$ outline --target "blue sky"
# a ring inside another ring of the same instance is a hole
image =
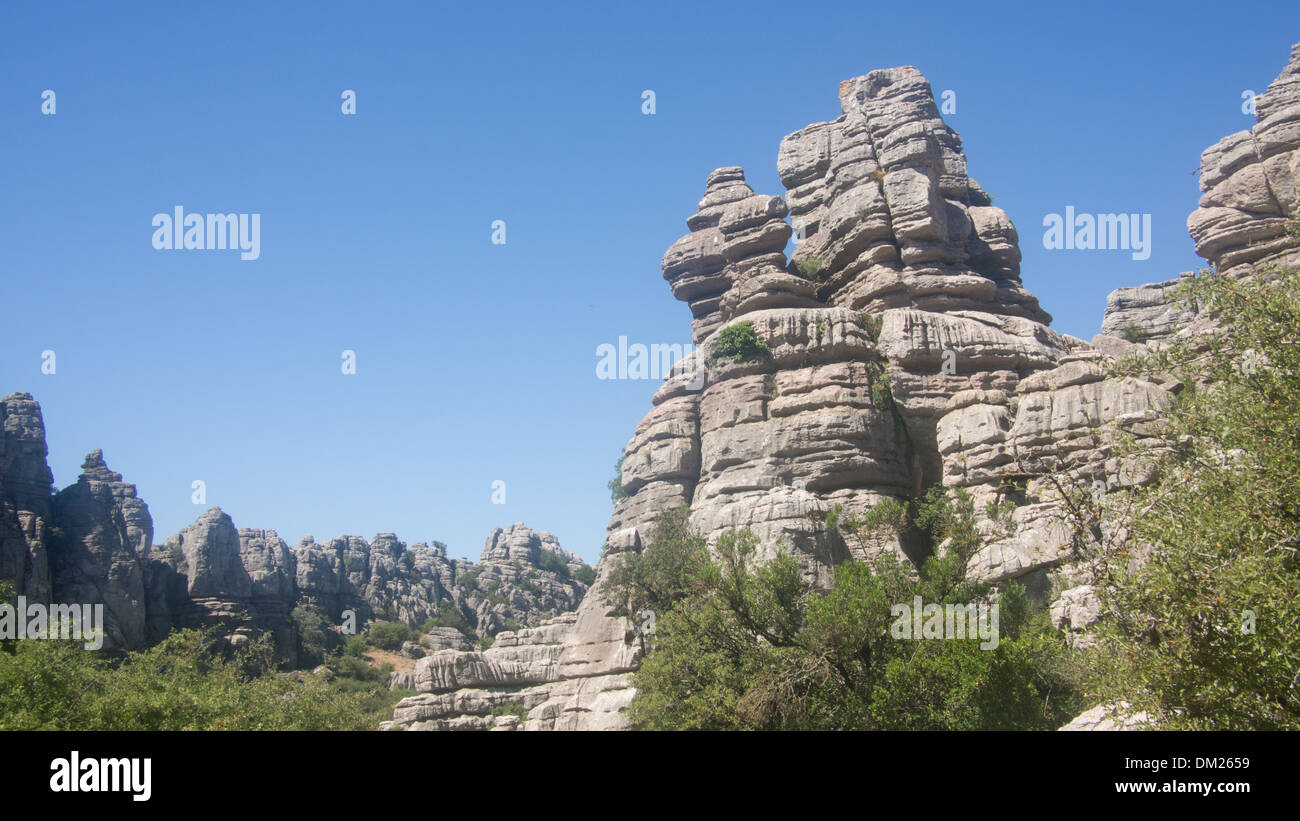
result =
[[[1106,293],[1199,266],[1184,224],[1198,197],[1195,171],[1203,148],[1253,122],[1240,111],[1242,90],[1264,91],[1300,35],[1300,7],[1276,3],[1080,4],[867,4],[859,3],[612,6],[496,3],[186,4],[7,3],[0,12],[0,294],[0,393],[31,391],[43,406],[56,486],[74,483],[84,454],[98,447],[150,505],[160,541],[218,504],[242,527],[275,528],[286,541],[391,531],[409,543],[437,539],[475,559],[490,529],[523,520],[594,562],[611,507],[604,483],[657,386],[651,381],[598,381],[595,350],[602,342],[689,343],[689,309],[672,298],[658,271],[662,252],[682,234],[712,168],[740,164],[759,193],[782,193],[775,169],[779,140],[791,131],[838,116],[837,83],[883,66],[917,65],[937,92],[955,90],[958,111],[946,119],[963,137],[971,172],[1010,215],[1022,235],[1024,281],[1065,332],[1089,338],[1099,329]],[[1041,218],[1070,204],[1080,212],[1150,212],[1154,229],[1151,259],[1135,262],[1126,251],[1045,251]],[[261,214],[261,258],[242,262],[237,251],[155,251],[150,220],[178,204],[190,211]],[[340,113],[342,90],[356,90],[357,115]],[[42,90],[56,91],[56,115],[41,115]],[[341,374],[342,350],[356,351],[357,374]],[[42,351],[56,351],[57,373],[41,374]],[[193,480],[206,482],[206,505],[191,503]],[[644,89],[656,92],[656,114],[641,114]],[[491,223],[506,221],[506,244],[493,245]],[[492,504],[492,481],[506,482],[506,504]]]

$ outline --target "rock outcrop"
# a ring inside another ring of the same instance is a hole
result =
[[[1177,298],[1177,289],[1186,277],[1191,276],[1190,271],[1177,278],[1162,282],[1116,289],[1108,297],[1100,334],[1092,343],[1107,353],[1105,337],[1120,339],[1137,345],[1163,342],[1191,324],[1197,314],[1194,308]],[[1130,349],[1114,349],[1122,354]]]

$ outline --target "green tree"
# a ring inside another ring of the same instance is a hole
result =
[[[387,621],[376,621],[369,628],[367,632],[367,640],[369,644],[383,650],[392,651],[400,650],[403,643],[412,640],[417,637],[416,633],[404,623]]]
[[[310,667],[321,663],[324,659],[326,643],[325,617],[317,608],[309,605],[299,605],[294,607],[290,614],[290,620],[294,627],[297,635],[299,665]]]
[[[1044,607],[1032,607],[1022,588],[1012,584],[999,594],[999,643],[985,650],[978,640],[930,640],[894,638],[895,605],[912,603],[965,604],[990,595],[988,588],[966,581],[967,563],[979,545],[969,498],[957,493],[953,504],[943,505],[935,495],[929,503],[929,518],[946,547],[915,571],[892,555],[839,565],[831,591],[810,590],[795,559],[781,550],[770,561],[758,562],[760,541],[747,529],[721,535],[710,553],[677,513],[661,518],[654,537],[639,556],[617,565],[610,578],[619,582],[617,600],[650,607],[659,613],[652,647],[636,676],[632,718],[640,727],[655,729],[1052,729],[1070,718],[1079,706],[1063,639],[1050,629]],[[901,505],[891,502],[869,519],[874,527],[897,527]]]

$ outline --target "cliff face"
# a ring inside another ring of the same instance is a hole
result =
[[[1137,465],[1122,464],[1109,447],[1109,434],[1121,428],[1140,437],[1180,386],[1173,382],[1103,377],[1103,361],[1199,328],[1195,313],[1169,297],[1176,280],[1117,291],[1109,299],[1102,333],[1091,344],[1049,329],[1050,318],[1021,284],[1018,237],[1011,220],[968,173],[959,136],[941,120],[929,85],[916,68],[875,71],[840,84],[841,116],[788,135],[776,157],[785,196],[756,195],[737,166],[711,172],[688,233],[667,249],[661,269],[675,297],[689,304],[697,352],[664,383],[624,451],[621,500],[613,511],[598,581],[573,618],[563,618],[480,654],[444,650],[419,662],[413,684],[426,693],[401,702],[389,726],[416,729],[595,729],[624,727],[639,650],[632,624],[613,617],[601,597],[602,581],[623,552],[640,550],[659,512],[688,505],[692,524],[710,540],[731,528],[751,527],[771,552],[780,543],[797,557],[810,584],[828,586],[836,565],[856,552],[822,524],[834,504],[859,515],[882,498],[907,498],[934,484],[968,489],[982,518],[986,501],[1014,501],[1010,522],[980,521],[985,545],[972,564],[972,575],[999,584],[1016,578],[1051,601],[1056,625],[1082,633],[1097,612],[1087,568],[1069,562],[1069,536],[1045,473],[1054,469],[1081,486],[1121,487],[1149,479]],[[1208,149],[1203,158],[1202,201],[1188,223],[1199,253],[1232,275],[1247,275],[1260,263],[1295,260],[1297,242],[1286,233],[1286,216],[1296,211],[1300,132],[1300,46],[1287,69],[1258,101],[1259,124]],[[772,354],[738,363],[722,355],[719,330],[748,321]],[[489,717],[492,706],[523,704],[527,718]],[[789,261],[783,253],[792,232],[798,243]],[[909,557],[914,545],[884,545]]]
[[[40,406],[29,394],[15,393],[0,399],[4,435],[0,442],[0,577],[31,602],[69,602],[104,605],[106,649],[138,649],[162,639],[174,628],[212,627],[233,646],[267,633],[283,659],[297,661],[299,637],[291,613],[298,605],[319,609],[327,624],[341,626],[345,611],[352,611],[358,628],[375,619],[397,620],[412,626],[456,610],[467,634],[484,638],[532,626],[576,608],[586,592],[591,571],[578,556],[562,549],[554,536],[516,524],[490,534],[480,563],[447,558],[443,545],[407,545],[388,532],[370,541],[348,535],[317,544],[309,535],[292,549],[272,530],[237,528],[229,516],[215,506],[167,541],[155,545],[152,518],[134,486],[109,469],[100,450],[87,455],[78,482],[54,494]]]

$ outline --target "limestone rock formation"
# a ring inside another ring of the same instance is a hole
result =
[[[869,72],[839,85],[841,116],[794,132],[781,142],[776,161],[785,196],[756,195],[737,166],[713,170],[687,233],[664,254],[662,272],[676,298],[689,304],[697,349],[661,386],[623,453],[621,499],[612,513],[598,581],[575,615],[481,653],[443,650],[423,660],[414,682],[422,694],[401,702],[389,726],[418,729],[616,728],[626,726],[627,682],[640,657],[635,628],[603,603],[602,581],[624,552],[640,550],[658,514],[687,505],[692,525],[711,541],[730,528],[751,527],[770,551],[781,544],[797,558],[810,585],[826,586],[853,549],[824,523],[834,505],[859,515],[883,498],[907,499],[934,485],[965,488],[973,498],[985,544],[970,568],[973,576],[999,585],[1015,579],[1052,601],[1052,618],[1084,644],[1098,605],[1086,568],[1077,562],[1049,473],[1068,483],[1105,490],[1150,481],[1148,472],[1117,457],[1112,441],[1119,431],[1143,437],[1180,387],[1174,380],[1107,377],[1106,361],[1196,329],[1196,311],[1172,299],[1174,280],[1112,293],[1102,331],[1092,344],[1050,330],[1050,318],[1022,285],[1017,232],[1009,217],[968,173],[960,138],[940,117],[928,82],[914,67]],[[1286,218],[1299,204],[1295,179],[1300,133],[1300,47],[1285,72],[1258,101],[1259,124],[1205,152],[1201,206],[1188,222],[1198,251],[1224,270],[1285,258],[1296,248]],[[723,348],[721,330],[746,322],[770,354],[745,359]],[[995,519],[984,503],[1011,501],[1011,512]],[[885,545],[914,559],[916,544]],[[492,716],[504,704],[525,716]],[[789,261],[783,251],[791,234],[798,243]]]
[[[959,137],[943,123],[928,84],[915,68],[878,71],[840,84],[841,117],[788,135],[777,153],[785,197],[754,194],[737,166],[712,171],[687,234],[669,247],[661,267],[675,297],[689,304],[697,350],[666,380],[624,451],[621,500],[611,515],[599,577],[559,650],[534,634],[520,633],[514,645],[475,655],[445,651],[422,661],[429,677],[415,679],[423,694],[399,704],[393,726],[420,728],[496,727],[487,717],[492,704],[522,702],[527,716],[513,727],[626,727],[627,682],[640,657],[634,626],[614,616],[600,594],[602,580],[624,552],[640,550],[659,513],[688,505],[692,525],[711,541],[730,528],[751,527],[771,554],[781,545],[796,557],[809,584],[825,587],[854,549],[824,523],[834,505],[859,515],[884,498],[906,499],[935,483],[996,486],[1010,461],[1008,436],[1031,443],[1072,426],[1101,424],[1100,406],[1116,415],[1147,404],[1143,386],[1080,387],[1095,375],[1067,358],[1087,345],[1046,328],[1049,318],[1021,285],[1017,236],[1011,221],[968,176]],[[1047,569],[1057,560],[1022,545],[1009,545],[985,561],[987,575],[1008,579]],[[722,347],[721,329],[747,322],[771,355],[743,360]],[[1020,413],[1013,398],[1020,383],[1065,362],[1074,369],[1034,387],[1048,394]],[[959,453],[984,448],[983,463],[970,469],[959,464]],[[783,253],[792,231],[799,241],[791,261]],[[882,547],[907,555],[917,546],[896,543]]]

